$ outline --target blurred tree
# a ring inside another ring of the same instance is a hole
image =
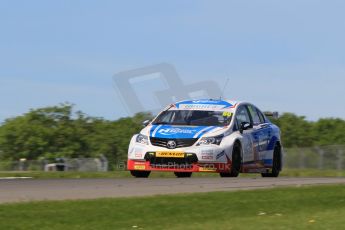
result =
[[[286,147],[305,147],[313,145],[314,139],[312,131],[312,123],[307,121],[306,121],[304,116],[298,116],[294,114],[290,113],[285,113],[280,118],[276,120],[272,120],[273,123],[277,124],[280,128],[281,129],[283,145]]]
[[[345,121],[341,119],[335,119],[329,118],[331,119],[321,119],[313,125],[313,134],[316,138],[315,139],[315,145],[322,145],[341,144],[345,144]]]
[[[73,113],[73,104],[65,103],[57,106],[32,110],[26,114],[15,118],[6,120],[0,128],[0,139],[1,159],[17,160],[23,158],[30,160],[42,158],[54,159],[58,157],[66,157],[70,158],[81,157],[95,157],[103,154],[112,162],[119,160],[125,159],[129,142],[133,135],[141,130],[141,121],[150,117],[150,114],[141,113],[136,115],[132,118],[123,118],[116,121],[108,121],[101,118],[90,117],[79,111]]]

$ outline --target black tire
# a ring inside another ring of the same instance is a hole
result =
[[[174,172],[175,176],[178,178],[190,178],[192,176],[192,172]]]
[[[133,170],[131,171],[130,171],[132,176],[136,177],[137,178],[148,178],[151,172],[152,171],[139,171]]]
[[[239,143],[235,143],[233,148],[232,159],[232,166],[230,172],[224,172],[220,173],[220,176],[223,177],[238,177],[241,170],[242,162],[241,152],[242,152],[241,146]]]
[[[273,159],[272,172],[270,173],[261,173],[262,177],[278,177],[281,170],[281,147],[278,145],[276,145],[274,151],[273,155]]]

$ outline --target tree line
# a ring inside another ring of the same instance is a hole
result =
[[[107,157],[110,162],[115,162],[124,159],[127,154],[128,143],[132,135],[139,132],[142,127],[141,124],[142,120],[148,119],[151,115],[143,113],[137,114],[133,117],[122,118],[115,121],[111,121],[101,118],[88,116],[80,111],[74,111],[72,104],[65,103],[57,106],[43,108],[32,110],[21,116],[5,120],[0,127],[0,160],[17,160],[23,158],[30,160],[46,159],[51,160],[58,158],[96,157],[103,155]]]
[[[72,104],[66,103],[56,106],[48,107],[32,110],[23,115],[5,120],[0,126],[0,160],[17,160],[23,158],[30,160],[46,159],[51,160],[61,157],[73,158],[80,157],[97,157],[104,154],[111,163],[126,159],[128,145],[131,137],[142,129],[142,121],[152,118],[151,114],[143,113],[139,113],[132,117],[122,118],[114,121],[108,120],[102,118],[89,116],[80,111],[74,111]],[[302,116],[298,116],[291,113],[285,113],[279,119],[271,121],[281,128],[284,147],[304,147],[339,144],[345,144],[345,120],[333,118],[321,119],[315,122],[308,121]]]

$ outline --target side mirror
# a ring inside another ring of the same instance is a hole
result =
[[[246,122],[242,122],[241,125],[240,129],[240,133],[243,133],[244,130],[247,130],[253,127],[252,126],[250,123]]]
[[[264,112],[265,116],[275,118],[273,119],[278,119],[279,117],[279,113],[277,112]]]
[[[143,127],[145,127],[151,123],[151,120],[144,120],[146,121],[142,122]]]

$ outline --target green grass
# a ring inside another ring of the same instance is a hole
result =
[[[338,170],[328,170],[310,169],[284,169],[281,174],[281,176],[292,177],[345,177],[345,170],[342,171]]]
[[[131,177],[129,172],[125,171],[103,172],[36,172],[32,171],[26,172],[0,172],[0,177],[32,177],[37,179],[62,178],[127,178]],[[329,170],[305,169],[284,169],[280,176],[291,177],[345,177],[345,171]],[[174,177],[174,173],[157,172],[153,172],[150,177],[157,178],[168,178]],[[209,173],[195,173],[192,177],[219,177],[219,174]],[[241,174],[241,177],[256,177],[261,176],[258,174]]]
[[[106,199],[83,201],[38,202],[0,205],[0,229],[12,230],[21,229],[29,230],[46,229],[81,229],[85,230],[144,229],[268,229],[344,229],[345,223],[345,186],[334,185],[328,186],[289,188],[281,188],[277,189],[231,192],[222,192],[184,195],[154,196],[156,197]]]

